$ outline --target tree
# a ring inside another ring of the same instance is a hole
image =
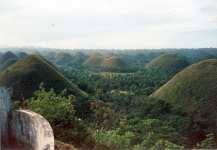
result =
[[[29,100],[28,105],[30,108],[32,110],[42,115],[52,124],[57,124],[60,122],[65,122],[70,121],[73,117],[75,112],[74,107],[75,96],[63,96],[59,94],[59,95],[56,94],[53,89],[51,89],[48,91],[47,92],[43,86],[40,86],[38,91],[35,92],[33,97]]]

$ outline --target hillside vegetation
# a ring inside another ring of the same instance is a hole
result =
[[[217,59],[212,59],[206,60],[193,64],[199,60],[217,56],[217,49],[173,49],[151,50],[126,50],[122,51],[116,50],[89,50],[85,51],[81,50],[53,50],[39,51],[45,58],[38,55],[31,55],[18,61],[0,73],[0,82],[9,87],[15,87],[19,93],[13,97],[18,101],[24,97],[20,94],[35,93],[32,95],[28,94],[28,99],[20,102],[15,101],[16,107],[28,109],[35,111],[45,117],[50,123],[54,131],[57,149],[101,150],[142,150],[147,149],[158,150],[171,149],[171,150],[199,148],[206,149],[216,149],[217,125],[216,117],[217,113],[217,93]],[[39,86],[40,82],[44,82],[44,86]],[[66,88],[68,92],[59,92]],[[61,63],[57,64],[57,60],[63,60]]]
[[[189,126],[187,131],[185,130],[194,142],[192,143],[198,142],[201,137],[205,137],[206,134],[212,132],[216,133],[216,128],[217,120],[216,122],[217,108],[217,65],[217,59],[210,59],[192,65],[182,71],[176,75],[169,81],[155,92],[151,97],[159,98],[169,103],[174,106],[174,111],[177,111],[184,115],[190,117],[192,122]]]
[[[5,69],[16,62],[19,58],[13,53],[9,51],[7,52],[2,54],[2,56],[0,58],[0,69],[1,71]]]
[[[76,96],[86,96],[85,92],[81,91],[77,86],[71,83],[59,72],[57,70],[52,64],[40,56],[35,55],[31,55],[27,57],[18,61],[14,64],[12,65],[0,74],[0,85],[12,88],[13,92],[13,97],[16,99],[21,99],[30,97],[33,93],[39,86],[42,81],[46,88],[52,88],[59,92],[65,89],[67,89],[69,93],[71,93],[75,95]]]
[[[217,59],[210,59],[192,65],[182,71],[176,75],[167,83],[159,89],[153,94],[154,97],[158,97],[172,103],[176,103],[180,101],[187,106],[193,102],[196,101],[204,100],[212,102],[216,102],[215,101],[217,97]]]
[[[98,53],[92,53],[88,58],[83,64],[85,66],[93,67],[97,67],[98,66],[99,67],[102,63],[104,59],[104,56],[102,54]]]
[[[101,66],[107,71],[123,70],[126,69],[127,65],[125,61],[120,58],[116,56],[111,56],[111,57],[104,59],[104,60]]]
[[[184,57],[182,57],[176,54],[163,54],[158,57],[154,59],[149,63],[146,66],[147,69],[155,69],[168,73],[172,73],[170,74],[176,73],[183,69],[184,68],[189,65],[189,64]]]

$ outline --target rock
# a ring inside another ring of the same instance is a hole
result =
[[[2,146],[6,141],[8,137],[8,116],[11,109],[11,104],[10,93],[6,88],[0,87],[0,150]]]
[[[36,113],[29,110],[18,110],[12,111],[11,108],[11,102],[10,91],[4,87],[0,87],[0,150],[54,150],[54,138],[53,131],[48,121],[40,115]]]
[[[16,145],[24,145],[29,147],[28,150],[30,149],[35,150],[54,150],[54,138],[53,131],[48,121],[40,115],[34,112],[27,110],[15,110],[17,111],[13,111],[10,120],[10,135],[11,139],[15,139],[16,141]]]

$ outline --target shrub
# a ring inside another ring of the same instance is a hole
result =
[[[40,114],[46,118],[51,124],[52,127],[54,131],[55,137],[58,140],[75,145],[76,146],[81,146],[86,145],[90,147],[94,144],[94,140],[91,135],[91,133],[88,129],[84,121],[78,118],[74,115],[75,113],[74,104],[75,100],[74,96],[64,96],[64,91],[60,94],[56,94],[52,89],[47,91],[42,87],[44,86],[40,86],[39,90],[35,92],[34,96],[28,101],[27,102],[30,109]]]
[[[100,149],[119,150],[123,150],[130,149],[130,147],[132,147],[131,143],[135,136],[134,135],[132,132],[126,132],[123,134],[119,133],[119,130],[111,130],[109,131],[99,130],[95,132],[95,139],[97,144],[95,149]]]
[[[140,145],[136,145],[133,150],[142,150],[146,149],[155,150],[180,150],[184,149],[184,147],[177,145],[166,140],[161,139],[159,140],[154,144],[150,147],[148,149],[145,145],[146,141],[145,141],[141,144]]]
[[[203,149],[216,149],[217,148],[217,144],[215,139],[215,135],[211,133],[211,134],[206,135],[206,138],[202,141],[200,142],[202,143],[198,144],[196,148]]]
[[[29,100],[28,105],[30,108],[32,110],[42,115],[52,124],[57,124],[60,122],[66,122],[70,121],[73,117],[75,110],[74,111],[74,106],[73,104],[75,100],[74,96],[70,96],[66,97],[61,95],[57,95],[52,89],[48,91],[45,90],[43,86],[40,86],[39,90],[34,93],[34,97],[33,97]]]

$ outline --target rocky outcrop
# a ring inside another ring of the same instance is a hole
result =
[[[10,95],[7,89],[3,88],[0,87],[0,150],[54,150],[54,138],[53,131],[49,123],[45,118],[38,114],[29,110],[18,110],[12,111],[10,105]]]
[[[54,150],[54,138],[53,131],[48,121],[40,115],[34,112],[27,110],[15,110],[17,111],[13,111],[11,116],[10,123],[10,132],[12,137],[19,140],[18,142],[20,142],[24,144],[29,145],[30,148],[34,150]]]
[[[1,150],[1,145],[3,145],[3,144],[8,137],[8,118],[11,107],[11,102],[10,95],[7,89],[0,87],[0,148]]]

